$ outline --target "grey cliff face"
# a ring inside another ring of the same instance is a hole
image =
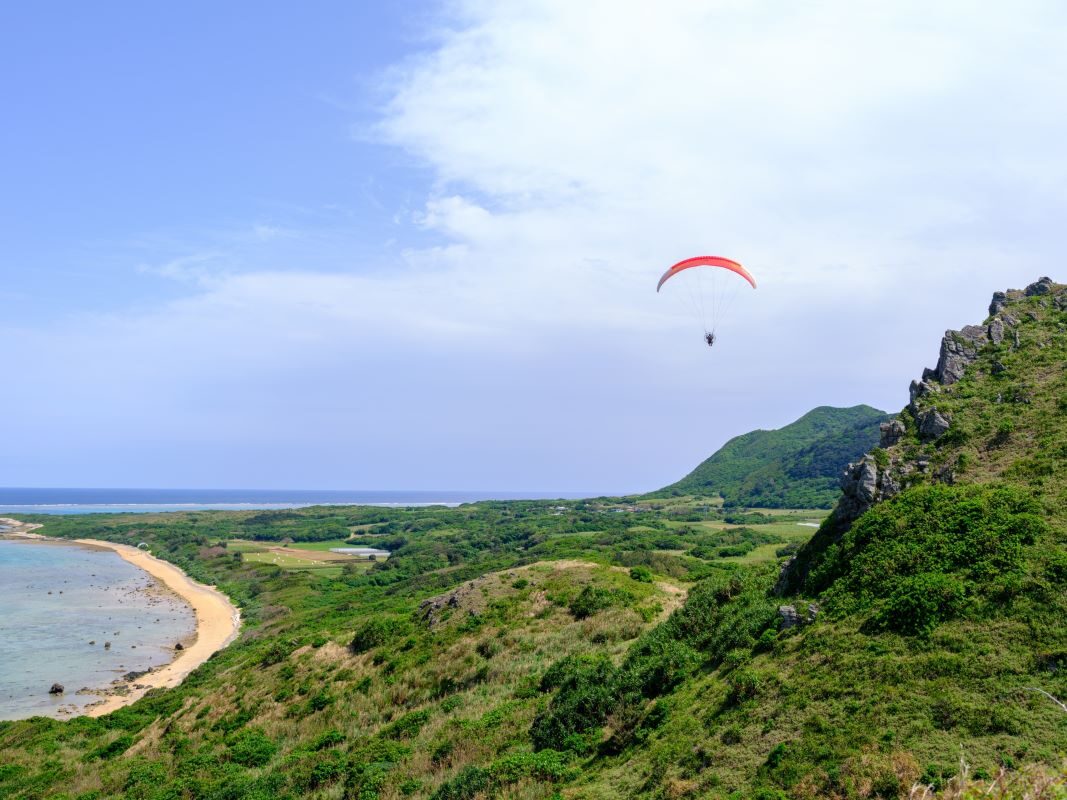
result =
[[[995,318],[989,325],[987,329],[987,333],[988,337],[994,344],[998,345],[1002,342],[1004,337],[1005,325],[1003,320],[999,318]]]
[[[959,331],[947,331],[942,340],[938,363],[931,376],[936,378],[942,385],[950,385],[959,381],[968,365],[976,359],[980,348],[988,342],[987,328],[980,326],[966,326]]]
[[[1007,293],[1002,291],[996,291],[993,295],[988,311],[990,316],[995,316],[1004,308],[1007,303]]]
[[[1050,294],[1053,290],[1053,282],[1050,278],[1046,276],[1033,283],[1026,287],[1024,291],[1025,296],[1029,297]]]
[[[898,419],[894,419],[880,424],[880,438],[879,447],[886,448],[893,446],[902,438],[906,431],[904,424]]]
[[[919,412],[919,401],[924,398],[936,393],[938,390],[936,385],[926,380],[926,373],[933,373],[929,370],[925,370],[923,380],[912,380],[909,389],[910,400],[908,409],[914,418]]]
[[[887,485],[884,480],[887,474],[881,473],[873,456],[868,454],[859,461],[848,465],[841,476],[840,483],[843,495],[834,513],[834,517],[841,521],[855,520],[879,500],[887,496],[887,491],[896,494],[896,485]]]
[[[924,441],[930,441],[939,438],[949,430],[950,426],[950,420],[943,415],[934,406],[920,413],[917,419],[919,426],[920,438]]]

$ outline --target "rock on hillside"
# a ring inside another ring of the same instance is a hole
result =
[[[1030,326],[1033,347],[1044,348],[1049,319],[1043,321],[1030,298],[1038,298],[1036,308],[1055,313],[1067,311],[1067,286],[1057,284],[1045,276],[1022,290],[995,291],[985,323],[947,331],[942,338],[936,367],[924,369],[921,378],[912,381],[909,389],[910,401],[898,418],[880,424],[880,446],[846,467],[840,478],[841,496],[831,515],[810,542],[784,568],[776,590],[784,595],[802,589],[813,555],[832,545],[848,531],[852,523],[878,502],[892,498],[911,485],[924,482],[953,484],[958,470],[968,462],[967,456],[953,452],[951,445],[961,443],[968,434],[954,427],[953,406],[958,405],[962,396],[958,384],[973,371],[1004,377],[1009,370],[1003,361],[1024,345],[1019,335]],[[1029,403],[1029,391],[1023,383],[1011,382],[996,397],[994,403]]]

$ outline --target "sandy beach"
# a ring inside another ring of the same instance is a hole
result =
[[[126,561],[142,569],[189,604],[195,613],[197,627],[195,640],[176,653],[174,660],[139,677],[134,682],[124,684],[126,692],[113,694],[87,708],[85,713],[89,716],[101,716],[136,701],[151,689],[177,686],[193,670],[237,637],[240,626],[240,612],[225,595],[214,588],[195,582],[176,566],[135,547],[95,539],[54,540],[33,532],[41,525],[22,523],[16,520],[0,518],[0,526],[6,527],[0,534],[7,537],[35,539],[79,544],[113,551]]]

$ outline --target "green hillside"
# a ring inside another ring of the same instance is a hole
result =
[[[0,721],[0,797],[156,800],[395,800],[710,798],[717,800],[864,800],[868,798],[1044,800],[1067,799],[1067,487],[1067,287],[1043,282],[997,299],[986,323],[946,334],[938,364],[913,385],[913,402],[884,430],[883,444],[850,466],[838,503],[810,541],[795,551],[810,513],[730,515],[690,498],[481,503],[450,509],[311,508],[296,511],[36,518],[51,535],[143,542],[199,579],[219,586],[241,604],[247,624],[240,638],[196,670],[185,682],[99,719]],[[291,541],[290,549],[350,533],[350,542],[389,551],[389,559],[321,569],[252,559],[257,543]]]
[[[660,490],[654,495],[721,495],[727,507],[744,506],[774,508],[830,508],[839,495],[838,480],[844,467],[878,444],[879,424],[889,419],[886,413],[865,405],[848,408],[818,407],[781,429],[753,431],[730,440],[683,479]]]

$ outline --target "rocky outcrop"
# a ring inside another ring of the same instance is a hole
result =
[[[999,318],[994,318],[987,328],[987,337],[996,345],[1000,345],[1003,341],[1005,329],[1005,325],[1003,320]]]
[[[471,581],[460,586],[454,590],[422,601],[419,606],[419,613],[423,621],[431,628],[435,627],[451,615],[450,612],[462,609],[467,611],[470,616],[478,616],[484,601],[475,581]]]
[[[977,358],[978,352],[989,340],[987,328],[983,326],[966,326],[958,331],[947,330],[942,339],[937,366],[933,370],[925,369],[923,375],[923,380],[933,379],[943,385],[950,385],[957,382],[962,378],[967,366]]]
[[[783,605],[778,607],[777,613],[779,618],[779,630],[786,630],[800,625],[800,617],[793,605]]]
[[[1051,294],[1055,285],[1050,278],[1046,276],[1033,283],[1026,287],[1024,291],[1025,296],[1029,297],[1043,295]]]
[[[924,398],[936,393],[938,391],[936,386],[925,379],[920,380],[913,380],[910,385],[909,390],[910,401],[908,407],[908,409],[914,418],[920,410],[920,401]]]
[[[840,504],[858,512],[856,516],[870,507],[878,496],[878,481],[879,473],[877,465],[873,457],[867,454],[861,461],[848,465],[842,476],[840,484],[843,494]]]
[[[63,694],[65,690],[63,685],[59,683],[53,683],[49,690],[49,694],[56,695]]]
[[[884,449],[895,445],[903,437],[906,432],[906,428],[903,422],[897,418],[880,424],[880,439],[879,446]]]
[[[1038,301],[1047,307],[1067,310],[1067,291],[1044,276],[1024,289],[994,293],[989,308],[990,318],[982,325],[968,325],[957,331],[949,329],[942,338],[936,368],[924,369],[921,379],[910,382],[909,404],[900,417],[881,425],[880,453],[870,454],[847,466],[841,478],[842,495],[833,511],[812,539],[783,567],[775,590],[780,595],[802,590],[814,553],[822,552],[841,538],[855,520],[878,502],[892,498],[913,480],[920,479],[950,484],[954,482],[957,464],[954,460],[944,461],[923,453],[921,446],[942,439],[952,428],[952,416],[937,407],[938,397],[961,379],[987,346],[1000,347],[1010,341],[1013,349],[1020,348],[1019,325],[1029,312],[1018,304],[1025,297],[1051,298]],[[1029,402],[1016,388],[1011,396],[998,398],[998,402]],[[1007,369],[1000,360],[993,358],[988,368],[998,375]],[[778,610],[785,628],[793,617],[782,614],[792,606],[783,606]],[[906,443],[909,429],[913,434],[910,445]]]
[[[949,430],[951,424],[949,419],[940,413],[936,407],[932,407],[920,413],[917,417],[918,427],[921,441],[931,441],[941,437]]]
[[[778,629],[781,631],[804,625],[809,625],[815,622],[820,609],[818,603],[812,603],[808,605],[806,612],[803,616],[799,613],[796,607],[792,605],[785,605],[779,606],[777,610],[778,622]]]

